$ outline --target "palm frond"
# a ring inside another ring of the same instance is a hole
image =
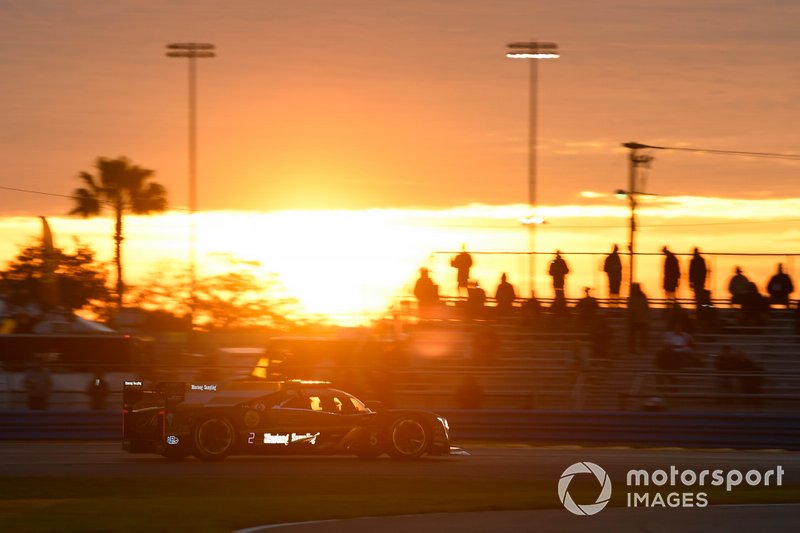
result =
[[[155,212],[161,212],[165,210],[167,206],[166,190],[163,185],[156,183],[148,183],[145,187],[141,189],[134,195],[132,190],[129,198],[131,211],[137,214],[145,214]]]
[[[101,212],[101,200],[95,193],[85,188],[79,188],[74,191],[73,196],[75,203],[74,208],[68,213],[71,215],[79,215],[85,218],[97,215]]]

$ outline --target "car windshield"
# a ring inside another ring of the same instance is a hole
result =
[[[347,395],[347,398],[351,403],[355,412],[368,412],[370,411],[361,400],[353,396]]]
[[[301,409],[339,414],[349,414],[366,413],[371,411],[360,400],[349,394],[342,391],[330,389],[309,389],[298,391],[280,404],[280,407],[285,408]]]

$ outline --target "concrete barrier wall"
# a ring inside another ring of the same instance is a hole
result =
[[[758,413],[746,414],[721,414],[645,412],[489,410],[472,411],[450,410],[440,412],[450,423],[453,441],[504,441],[525,442],[533,444],[663,446],[752,449],[800,449],[800,415]],[[119,440],[121,432],[121,414],[117,411],[82,412],[70,411],[60,412],[0,411],[0,440]]]
[[[800,415],[757,413],[738,414],[601,411],[502,411],[449,411],[441,413],[449,419],[454,440],[505,440],[555,444],[703,447],[800,449]]]

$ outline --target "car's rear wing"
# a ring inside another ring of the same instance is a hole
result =
[[[218,397],[219,391],[248,390],[249,382],[232,382],[224,385],[215,383],[181,382],[160,382],[152,386],[148,386],[141,380],[130,380],[123,383],[123,409],[127,411],[144,408],[157,407],[172,410],[178,405],[185,402],[192,403],[206,403],[209,399]],[[255,382],[259,390],[278,390],[280,383]]]
[[[136,380],[126,380],[123,385],[123,409],[128,411],[134,408],[134,406],[141,407],[145,406],[150,407],[160,407],[173,408],[184,401],[187,388],[190,384],[183,382],[163,382],[159,383],[153,388],[147,388],[142,381]]]

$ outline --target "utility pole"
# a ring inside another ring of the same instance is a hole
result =
[[[654,156],[643,154],[639,150],[652,147],[634,142],[623,143],[622,146],[631,150],[629,157],[629,178],[628,189],[625,193],[629,200],[630,210],[629,256],[629,296],[631,293],[632,286],[634,282],[635,248],[635,233],[637,229],[636,218],[637,196],[645,191],[639,190],[639,174],[638,169],[644,167],[648,167]]]
[[[208,43],[189,43],[174,43],[166,45],[168,57],[188,59],[188,101],[189,105],[188,120],[189,209],[190,225],[190,255],[189,259],[190,281],[190,308],[189,312],[190,332],[191,337],[193,330],[194,317],[196,306],[196,242],[195,213],[197,209],[196,174],[197,142],[196,97],[196,60],[200,58],[215,58],[215,45]]]

